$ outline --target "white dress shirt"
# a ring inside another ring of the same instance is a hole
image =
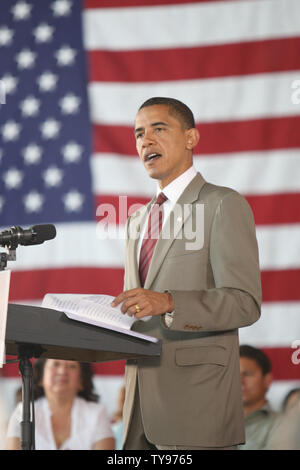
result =
[[[162,189],[157,184],[157,192],[156,196],[158,196],[160,192],[163,192],[168,199],[164,203],[162,206],[163,210],[163,225],[164,225],[176,203],[183,192],[196,175],[198,171],[192,166],[183,173]],[[137,250],[137,254],[138,266],[139,264],[139,260],[141,247],[142,243],[145,233],[148,222],[148,218],[141,230],[141,235],[138,241]]]

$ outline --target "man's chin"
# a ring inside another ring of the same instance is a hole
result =
[[[161,180],[163,178],[161,174],[153,168],[148,169],[147,167],[146,169],[147,173],[150,178],[157,180]]]

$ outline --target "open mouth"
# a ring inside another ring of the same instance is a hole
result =
[[[145,163],[153,161],[161,157],[162,155],[158,153],[153,153],[146,155],[144,159]]]

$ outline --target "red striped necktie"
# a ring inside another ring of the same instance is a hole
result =
[[[139,269],[140,279],[142,287],[144,286],[154,249],[160,234],[162,228],[163,214],[163,210],[162,205],[168,198],[161,192],[157,197],[157,198],[151,209],[148,220],[148,224],[145,233],[141,248],[140,254]]]

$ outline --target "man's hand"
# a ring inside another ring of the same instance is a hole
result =
[[[121,310],[124,314],[128,314],[130,316],[134,316],[139,319],[146,316],[151,316],[160,315],[174,310],[174,304],[173,299],[170,293],[160,293],[140,288],[137,288],[125,291],[115,298],[110,306],[114,307],[122,303]]]

